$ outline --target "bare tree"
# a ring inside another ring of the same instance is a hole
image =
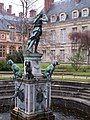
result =
[[[78,49],[78,53],[79,51],[80,53],[83,48],[87,49],[88,53],[87,57],[88,55],[88,64],[89,64],[90,50],[90,31],[88,30],[85,31],[81,32],[74,32],[69,34],[69,37],[71,41],[72,39],[72,43],[77,43],[79,45]]]

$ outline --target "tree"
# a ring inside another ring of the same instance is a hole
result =
[[[88,53],[87,58],[88,56],[88,64],[89,64],[90,50],[90,31],[88,30],[81,32],[74,32],[69,34],[70,41],[71,39],[73,44],[74,43],[75,43],[79,45],[78,50],[79,54],[83,48],[86,49],[87,49]]]
[[[77,53],[70,57],[69,60],[74,70],[77,71],[79,70],[84,60],[81,54],[79,53],[81,52],[77,52]]]

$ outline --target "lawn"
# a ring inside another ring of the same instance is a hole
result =
[[[90,66],[86,66],[86,65],[81,66],[80,70],[78,71],[73,70],[72,66],[69,64],[61,64],[57,66],[53,74],[54,75],[60,76],[60,78],[59,77],[57,78],[53,78],[56,80],[73,81],[84,82],[90,82],[90,79],[77,78],[80,77],[80,76],[83,77],[85,76],[86,78],[89,77],[90,77]],[[43,63],[45,64],[41,63],[41,69],[43,73],[44,71],[49,64],[50,63]],[[17,64],[23,73],[24,69],[24,65],[20,63],[18,64]],[[11,78],[9,77],[6,78],[5,76],[1,77],[0,78],[1,79],[6,79],[4,80]],[[61,76],[67,76],[68,75],[72,76],[70,78],[62,77]],[[73,75],[73,79],[72,77]]]

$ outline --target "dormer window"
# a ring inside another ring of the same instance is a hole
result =
[[[51,15],[50,19],[51,23],[56,22],[57,18],[58,17],[54,14],[55,15]]]
[[[79,16],[79,11],[78,10],[74,10],[73,12],[72,10],[72,19],[78,18]]]
[[[66,19],[66,13],[61,13],[59,17],[60,19],[60,21],[65,21]]]
[[[82,8],[82,17],[85,17],[89,16],[89,9],[88,8],[84,8],[83,10]]]

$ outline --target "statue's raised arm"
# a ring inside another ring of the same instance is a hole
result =
[[[41,13],[37,15],[33,22],[33,28],[30,35],[30,39],[27,41],[26,46],[26,50],[32,53],[32,52],[37,53],[37,48],[39,43],[40,37],[42,34],[42,26],[43,22],[48,22],[48,17],[44,14]],[[35,49],[33,52],[33,45],[35,45]]]

